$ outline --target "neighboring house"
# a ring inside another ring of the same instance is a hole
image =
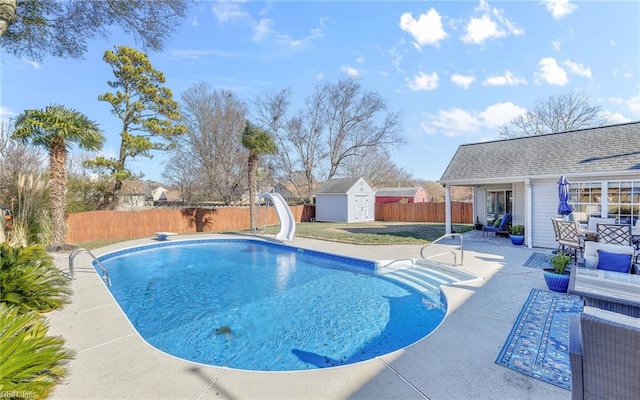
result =
[[[177,203],[182,201],[181,194],[179,190],[169,190],[162,187],[158,187],[152,191],[152,196],[154,205],[164,204],[171,203]]]
[[[316,193],[316,221],[344,222],[358,222],[371,221],[375,220],[375,193],[371,186],[362,178],[343,178],[341,179],[332,179],[326,182]]]
[[[506,212],[511,212],[513,216],[512,224],[525,225],[525,244],[530,247],[553,248],[557,246],[551,218],[557,217],[558,195],[558,180],[563,174],[571,182],[569,202],[577,212],[584,212],[589,216],[615,217],[620,221],[630,220],[640,215],[640,121],[608,126],[558,133],[462,145],[457,150],[439,182],[445,186],[447,202],[450,202],[450,189],[453,185],[474,187],[474,213],[482,223],[491,223]],[[450,204],[447,204],[446,223],[447,234],[451,232]]]
[[[297,200],[298,196],[294,193],[295,189],[293,185],[291,184],[287,184],[277,183],[273,188],[271,191],[273,193],[277,193],[281,195],[286,201],[290,201]]]
[[[386,188],[381,188],[376,191],[375,196],[375,203],[397,203],[405,199],[409,203],[418,203],[427,201],[427,195],[426,190],[422,187],[397,187],[393,188],[390,187]]]
[[[128,180],[123,182],[123,184],[118,201],[117,210],[139,210],[147,208],[144,184],[140,181],[130,181]]]

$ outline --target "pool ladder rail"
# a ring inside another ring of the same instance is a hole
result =
[[[75,279],[75,266],[74,261],[76,256],[82,252],[86,252],[96,263],[101,269],[102,273],[101,277],[107,286],[111,286],[111,282],[108,270],[96,256],[89,250],[85,248],[76,248],[70,253],[69,258],[69,274],[71,279]]]
[[[454,260],[452,265],[455,266],[462,265],[464,261],[464,239],[462,235],[457,233],[453,233],[449,234],[446,234],[423,246],[420,250],[420,255],[422,259],[428,260],[437,257],[445,255],[449,253],[453,254],[453,258]],[[445,239],[453,239],[457,237],[460,241],[459,249],[460,255],[460,264],[457,263],[457,254],[454,250],[433,255],[425,256],[424,253],[425,249]]]

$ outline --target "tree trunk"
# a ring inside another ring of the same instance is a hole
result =
[[[50,152],[50,187],[53,239],[53,244],[55,247],[64,245],[65,227],[66,181],[65,167],[66,159],[66,146],[63,141],[62,143],[53,143]]]
[[[11,23],[15,22],[16,18],[16,14],[17,0],[0,0],[0,36],[2,36],[8,28]]]
[[[249,156],[248,163],[248,182],[249,190],[250,212],[250,228],[252,231],[256,229],[255,215],[256,205],[256,199],[257,185],[256,176],[257,170],[258,158],[257,154],[252,152]]]

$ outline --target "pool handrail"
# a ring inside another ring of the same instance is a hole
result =
[[[69,274],[71,279],[75,279],[75,269],[74,260],[77,255],[82,252],[85,252],[91,256],[96,263],[101,268],[102,272],[102,277],[103,281],[108,285],[106,286],[111,286],[111,282],[108,270],[93,253],[89,250],[85,248],[80,247],[75,249],[70,253],[69,258]]]
[[[422,259],[427,260],[444,255],[449,253],[453,254],[454,258],[453,266],[462,265],[464,260],[464,239],[462,235],[457,233],[452,233],[450,234],[446,234],[421,247],[420,251],[420,255]],[[424,250],[430,246],[444,239],[452,239],[457,236],[460,240],[460,264],[457,264],[457,254],[453,251],[427,256],[424,255]]]

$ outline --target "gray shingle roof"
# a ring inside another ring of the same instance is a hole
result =
[[[420,189],[420,187],[397,187],[393,188],[381,188],[376,191],[376,196],[402,197],[414,197]]]
[[[486,179],[529,177],[573,174],[629,171],[636,170],[640,176],[640,122],[628,123],[566,132],[462,145],[457,150],[440,180],[443,184],[472,180],[479,181]]]
[[[348,192],[356,183],[360,178],[356,177],[357,178],[338,178],[329,180],[321,187],[317,190],[316,194],[344,194]]]

